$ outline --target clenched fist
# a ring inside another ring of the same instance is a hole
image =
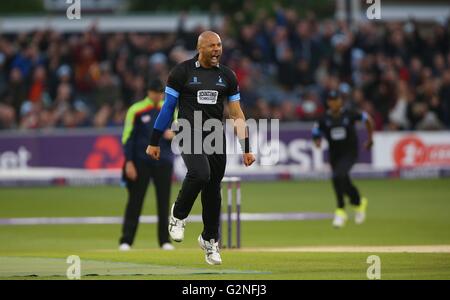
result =
[[[149,145],[146,150],[146,154],[150,156],[152,159],[159,160],[160,158],[160,147],[158,146],[153,146]]]
[[[252,165],[255,160],[255,157],[253,153],[244,153],[243,155],[243,159],[244,165],[248,167],[248,166]]]

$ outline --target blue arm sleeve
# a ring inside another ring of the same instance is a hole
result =
[[[169,87],[166,87],[165,92],[165,101],[157,118],[155,122],[150,144],[154,146],[158,145],[163,132],[168,128],[173,117],[174,113],[178,100],[179,93],[175,90]]]
[[[165,101],[157,118],[155,122],[154,128],[159,130],[162,131],[166,130],[169,125],[169,124],[173,117],[174,113],[178,100],[178,93],[168,93],[167,89],[171,89],[167,87],[166,90]]]

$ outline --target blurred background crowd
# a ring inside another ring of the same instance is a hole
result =
[[[252,1],[245,1],[241,11],[225,16],[223,24],[213,29],[221,35],[224,51],[221,61],[236,72],[240,84],[242,104],[248,118],[277,118],[283,121],[314,121],[326,111],[324,96],[329,89],[339,89],[346,100],[346,105],[366,110],[375,118],[377,130],[433,130],[450,128],[450,46],[449,23],[445,20],[422,24],[413,20],[401,22],[368,21],[350,25],[345,21],[318,18],[312,12],[300,17],[295,9],[277,6],[270,10],[255,10]],[[0,35],[0,129],[14,128],[95,127],[122,126],[127,108],[133,103],[144,98],[148,81],[157,77],[165,80],[174,65],[195,55],[196,40],[199,33],[207,28],[199,26],[192,31],[186,31],[184,24],[187,14],[180,13],[178,31],[171,33],[100,33],[94,25],[84,33],[61,33],[56,30],[43,30],[25,33]]]

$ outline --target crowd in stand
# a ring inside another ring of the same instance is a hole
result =
[[[300,18],[295,10],[278,7],[273,14],[262,10],[255,14],[250,7],[225,18],[222,26],[214,29],[222,36],[224,50],[221,62],[231,67],[236,73],[240,84],[242,104],[248,118],[277,118],[283,121],[314,121],[326,111],[324,96],[329,89],[339,89],[346,100],[346,105],[365,110],[373,116],[377,130],[434,130],[450,128],[450,47],[449,24],[445,21],[424,24],[413,21],[401,22],[361,22],[350,25],[342,21],[316,19],[313,14]],[[206,29],[199,26],[192,32],[183,31],[185,16],[181,15],[179,31],[171,33],[99,33],[94,26],[85,32],[77,34],[60,33],[56,29],[0,36],[0,129],[20,128],[87,127],[122,126],[127,109],[132,103],[145,97],[146,85],[152,78],[166,79],[170,70],[174,65],[195,55],[196,40],[198,33]]]

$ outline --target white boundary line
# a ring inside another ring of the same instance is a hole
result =
[[[450,245],[400,245],[378,246],[366,246],[351,245],[347,246],[311,246],[289,247],[267,247],[251,248],[239,249],[235,251],[250,252],[302,252],[306,253],[309,252],[320,253],[357,253],[450,253]]]
[[[21,218],[0,218],[0,225],[42,225],[75,224],[121,224],[124,218],[120,217],[114,217],[101,216],[97,217],[43,217]],[[303,212],[299,213],[241,213],[241,221],[275,221],[308,220],[331,219],[333,214],[324,213]],[[157,222],[157,216],[140,216],[140,223],[153,224]],[[193,215],[187,218],[189,222],[201,222],[202,218],[201,215]],[[236,220],[236,213],[232,213],[232,220]],[[226,218],[226,214],[222,214],[222,218]]]

